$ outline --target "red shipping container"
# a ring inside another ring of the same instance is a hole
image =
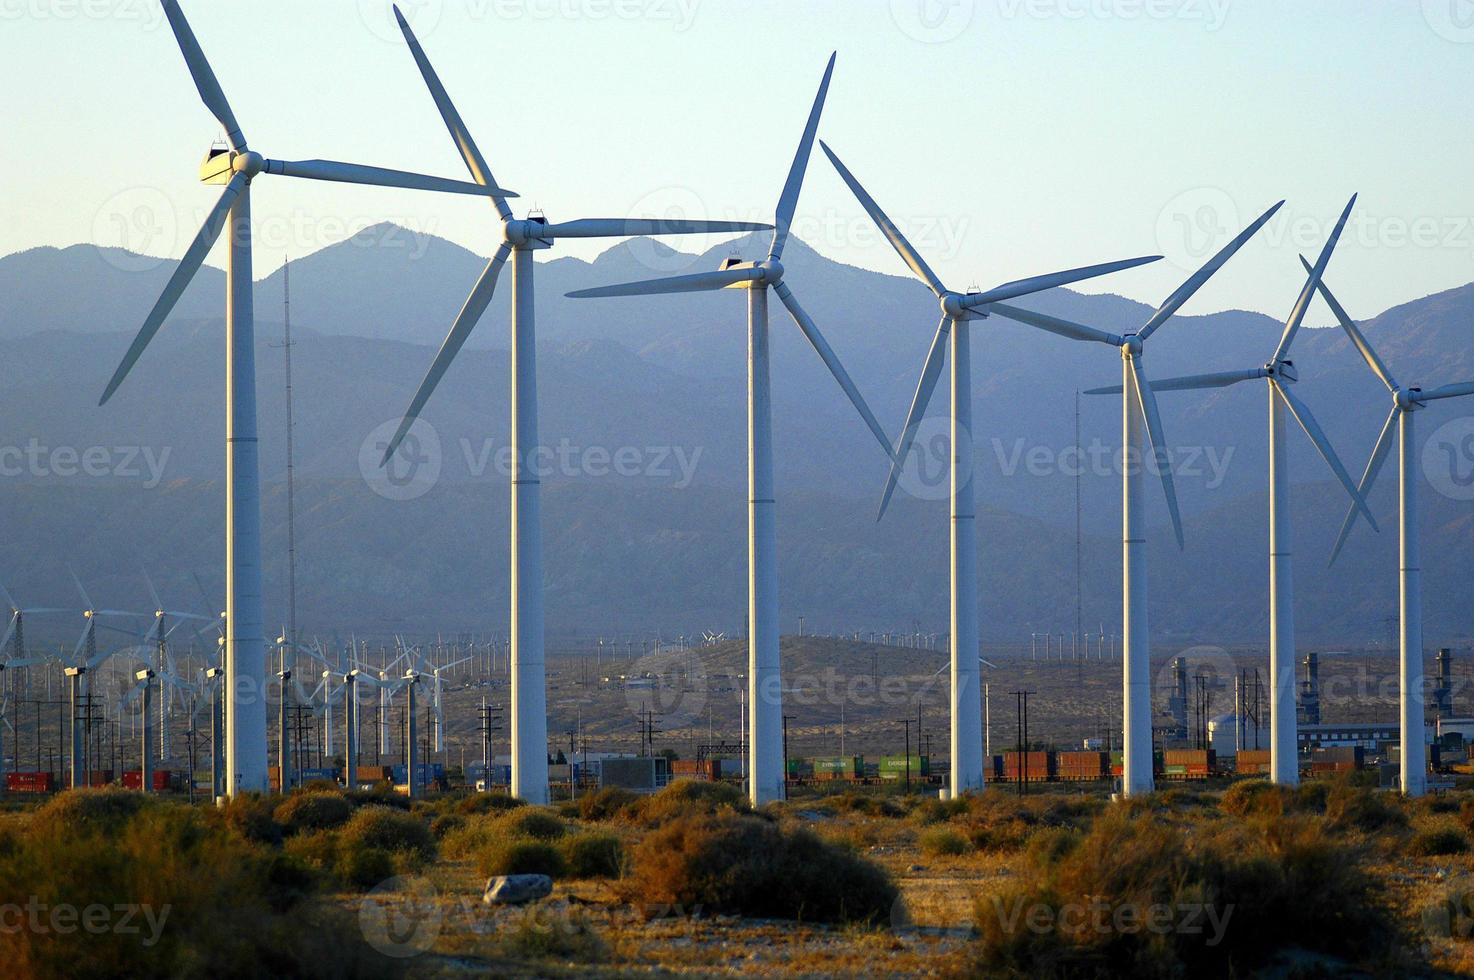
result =
[[[50,772],[28,771],[6,773],[6,787],[11,792],[44,793],[52,792],[55,788],[54,774]]]

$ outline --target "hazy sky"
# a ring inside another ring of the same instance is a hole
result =
[[[524,0],[411,0],[404,6],[500,182],[555,219],[661,213],[769,219],[827,54],[840,53],[821,133],[954,288],[999,282],[1060,267],[1160,251],[1172,260],[1096,284],[1155,305],[1217,244],[1282,196],[1283,212],[1186,310],[1193,313],[1239,306],[1285,316],[1301,280],[1295,249],[1315,250],[1352,191],[1362,199],[1327,278],[1357,317],[1474,279],[1474,181],[1470,181],[1474,2],[1466,0]],[[178,256],[218,191],[197,183],[195,168],[218,128],[199,101],[159,6],[152,0],[0,0],[0,252],[86,241]],[[381,0],[185,0],[184,6],[252,145],[269,157],[342,159],[461,177],[465,172]],[[489,254],[497,238],[489,204],[470,199],[263,177],[256,182],[257,276],[379,221],[391,220]],[[798,233],[822,252],[844,261],[900,274],[902,268],[817,150],[800,206]],[[560,244],[561,253],[593,257],[606,242]]]

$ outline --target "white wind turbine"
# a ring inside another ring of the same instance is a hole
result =
[[[974,504],[970,321],[985,318],[992,303],[1156,261],[1160,256],[1141,257],[1018,280],[982,293],[962,294],[949,290],[828,145],[821,142],[822,149],[857,199],[910,269],[933,292],[941,307],[941,316],[895,453],[877,518],[883,517],[941,372],[950,334],[952,363],[951,466],[950,634],[951,638],[951,784],[947,791],[954,798],[984,787],[983,734],[981,676],[976,658],[979,647],[977,564],[977,536]]]
[[[231,227],[226,287],[227,377],[226,553],[227,631],[224,663],[230,696],[226,722],[227,793],[267,790],[266,683],[266,638],[262,622],[259,478],[255,384],[250,185],[262,173],[331,181],[478,195],[507,192],[477,184],[326,160],[286,161],[268,159],[250,148],[219,83],[176,0],[163,0],[163,8],[203,102],[225,130],[229,150],[210,151],[200,169],[203,182],[226,185],[105,389],[100,405],[113,396],[188,286],[228,223]]]
[[[748,792],[757,806],[784,796],[781,681],[780,677],[777,566],[769,369],[768,292],[771,288],[822,359],[888,456],[893,451],[889,440],[835,353],[785,282],[781,257],[790,231],[836,58],[831,55],[776,208],[774,233],[767,258],[757,262],[727,261],[716,271],[576,291],[567,295],[576,298],[652,295],[726,289],[745,289],[748,298],[749,544],[749,704],[751,731]]]
[[[405,18],[396,7],[395,14],[417,65],[467,167],[476,182],[488,188],[498,214],[503,241],[476,282],[383,456],[384,464],[390,460],[491,301],[502,268],[512,257],[512,455],[515,462],[511,483],[511,695],[512,795],[535,805],[548,803],[546,691],[544,648],[540,490],[537,464],[538,436],[535,350],[534,251],[550,248],[556,239],[704,233],[752,230],[768,226],[744,222],[626,219],[583,219],[551,224],[539,217],[517,220],[446,90]]]
[[[1418,517],[1415,413],[1432,401],[1474,394],[1474,382],[1448,384],[1426,391],[1418,387],[1399,385],[1381,359],[1323,281],[1319,291],[1369,367],[1391,394],[1393,403],[1357,489],[1363,498],[1368,494],[1392,446],[1394,428],[1399,438],[1400,634],[1401,741],[1400,776],[1402,792],[1409,796],[1424,796],[1427,781],[1424,754],[1424,661],[1421,588],[1421,553]],[[1334,563],[1355,523],[1354,507],[1343,523],[1329,560]]]
[[[1142,367],[1144,343],[1160,327],[1279,210],[1282,200],[1265,212],[1188,279],[1136,330],[1123,336],[1051,316],[995,303],[990,311],[1071,339],[1102,343],[1118,349],[1122,358],[1123,498],[1123,793],[1129,795],[1150,792],[1154,787],[1149,634],[1147,614],[1146,523],[1141,485],[1148,443],[1163,485],[1178,547],[1183,547],[1183,534],[1166,440],[1155,395]]]
[[[1306,263],[1308,275],[1270,360],[1262,367],[1151,382],[1154,392],[1221,388],[1247,381],[1266,380],[1269,394],[1269,536],[1271,720],[1271,781],[1292,787],[1299,782],[1292,571],[1293,536],[1291,527],[1289,461],[1286,435],[1287,411],[1296,420],[1351,497],[1353,513],[1360,511],[1375,529],[1377,525],[1359,492],[1306,403],[1292,391],[1299,374],[1288,353],[1356,199],[1353,195],[1314,267]],[[1120,394],[1123,388],[1118,385],[1088,390],[1086,394]]]

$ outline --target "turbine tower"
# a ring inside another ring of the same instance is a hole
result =
[[[729,259],[717,271],[582,290],[567,295],[576,298],[653,295],[725,289],[746,290],[748,299],[749,563],[749,705],[751,735],[748,790],[755,806],[784,797],[782,697],[780,673],[775,495],[772,458],[768,294],[772,289],[821,358],[888,456],[893,453],[891,443],[836,355],[786,283],[781,258],[788,239],[835,62],[831,54],[776,209],[774,232],[767,258],[754,263]]]
[[[1474,394],[1474,382],[1447,384],[1430,390],[1400,385],[1324,282],[1319,283],[1319,291],[1371,370],[1391,393],[1393,403],[1357,489],[1363,499],[1368,494],[1391,448],[1395,429],[1399,439],[1400,629],[1401,743],[1400,776],[1403,795],[1420,797],[1426,793],[1426,764],[1422,748],[1425,722],[1420,543],[1417,494],[1418,484],[1415,413],[1427,407],[1427,402]],[[1342,525],[1329,560],[1334,563],[1355,523],[1354,506]]]
[[[227,685],[226,758],[228,794],[267,790],[266,683],[266,638],[262,622],[259,478],[255,382],[250,184],[260,174],[486,196],[508,192],[478,184],[325,160],[287,161],[268,159],[250,148],[219,83],[176,0],[162,0],[164,10],[203,102],[223,127],[230,148],[210,151],[200,169],[203,182],[226,185],[105,389],[99,404],[105,404],[114,394],[169,315],[227,225],[231,225],[226,288],[226,447],[226,571],[227,615],[224,663]]]
[[[1353,511],[1360,511],[1375,529],[1377,525],[1359,492],[1306,403],[1290,387],[1298,380],[1298,372],[1288,353],[1356,199],[1353,195],[1314,267],[1305,264],[1309,275],[1288,318],[1276,349],[1264,366],[1247,370],[1191,376],[1152,382],[1154,392],[1223,388],[1246,381],[1266,380],[1269,398],[1269,490],[1270,672],[1272,680],[1271,727],[1271,780],[1279,785],[1294,786],[1299,783],[1292,569],[1293,540],[1291,523],[1289,463],[1286,433],[1288,412],[1305,432],[1352,499]],[[1090,389],[1086,394],[1120,394],[1121,385]]]
[[[1146,446],[1150,444],[1163,487],[1178,546],[1183,548],[1183,533],[1165,436],[1156,398],[1142,365],[1145,342],[1279,210],[1283,200],[1266,211],[1173,292],[1140,328],[1123,336],[1031,311],[994,303],[991,310],[1008,318],[1075,340],[1099,342],[1118,349],[1122,360],[1123,498],[1123,794],[1130,795],[1150,792],[1154,787],[1149,634],[1147,612],[1146,528],[1142,485]]]
[[[969,322],[986,317],[989,303],[1154,262],[1161,256],[1142,257],[1034,277],[1006,284],[984,293],[960,294],[949,290],[828,145],[820,144],[838,173],[914,275],[929,287],[941,306],[941,316],[895,453],[876,520],[884,515],[942,369],[949,335],[952,359],[950,536],[951,630],[951,784],[947,790],[952,799],[984,787],[983,733],[981,677],[977,658],[979,647],[977,564],[977,538],[973,476],[972,393]]]
[[[512,258],[512,455],[515,460],[511,483],[511,688],[512,795],[532,804],[548,804],[546,689],[544,654],[542,561],[536,379],[533,253],[562,238],[594,238],[743,231],[768,227],[746,222],[622,219],[584,219],[552,224],[540,217],[517,220],[447,92],[405,18],[396,6],[396,18],[427,86],[472,177],[489,191],[498,215],[503,241],[475,284],[383,456],[384,464],[391,458],[492,299],[502,267]]]

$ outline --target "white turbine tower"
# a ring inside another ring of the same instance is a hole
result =
[[[467,167],[477,183],[488,187],[499,217],[503,241],[474,286],[382,458],[387,464],[491,301],[502,267],[512,257],[512,456],[515,461],[511,484],[511,694],[512,795],[535,805],[548,803],[546,691],[544,654],[542,561],[535,350],[534,251],[549,248],[556,239],[704,233],[752,230],[767,226],[742,222],[622,219],[584,219],[552,224],[539,217],[517,220],[468,130],[408,23],[396,6],[395,14],[421,73]]]
[[[1314,267],[1306,264],[1308,275],[1270,360],[1264,366],[1247,370],[1198,375],[1152,382],[1154,392],[1221,388],[1248,381],[1266,380],[1269,394],[1269,537],[1271,720],[1271,781],[1292,787],[1299,782],[1292,571],[1293,538],[1291,525],[1289,464],[1286,434],[1286,412],[1293,416],[1351,497],[1354,511],[1359,510],[1376,529],[1376,522],[1312,412],[1291,387],[1298,379],[1298,372],[1288,353],[1356,199],[1353,195]],[[1120,394],[1121,385],[1088,390],[1085,394]]]
[[[574,298],[652,295],[726,289],[745,289],[748,298],[749,546],[749,706],[751,730],[749,792],[755,806],[784,797],[781,681],[780,677],[775,497],[773,478],[769,357],[768,291],[772,289],[821,358],[887,454],[893,453],[891,443],[836,355],[786,283],[781,258],[790,231],[836,58],[831,55],[776,208],[775,229],[767,258],[757,262],[728,261],[717,271],[596,288],[569,293]]]
[[[1102,343],[1118,349],[1122,358],[1123,497],[1123,793],[1129,795],[1150,792],[1154,787],[1147,588],[1145,504],[1141,486],[1148,442],[1161,478],[1178,547],[1183,547],[1183,532],[1165,436],[1155,395],[1142,366],[1144,343],[1279,210],[1283,200],[1264,213],[1188,279],[1135,331],[1122,336],[1032,311],[994,304],[991,311],[1070,339]]]
[[[1474,382],[1448,384],[1425,391],[1417,386],[1401,386],[1323,281],[1318,288],[1337,319],[1371,370],[1391,393],[1393,403],[1357,489],[1365,499],[1392,447],[1394,429],[1399,440],[1400,631],[1401,742],[1400,759],[1402,792],[1408,796],[1422,796],[1426,791],[1426,765],[1424,757],[1424,658],[1422,621],[1420,536],[1418,526],[1416,442],[1415,413],[1432,401],[1474,394]],[[1335,561],[1355,523],[1354,507],[1343,523],[1329,560]]]
[[[979,648],[977,558],[973,456],[970,321],[988,316],[988,304],[1156,261],[1160,256],[1141,257],[1019,280],[982,293],[961,294],[950,291],[827,144],[821,144],[825,153],[860,203],[915,276],[929,287],[941,305],[941,316],[895,453],[877,518],[883,517],[941,372],[950,334],[952,363],[950,536],[951,736],[951,798],[984,788],[982,697],[980,672],[976,659]]]
[[[485,196],[493,190],[482,185],[326,160],[286,161],[268,159],[250,148],[219,83],[176,0],[163,0],[163,8],[203,102],[225,130],[229,150],[210,151],[200,169],[203,182],[226,185],[105,389],[100,405],[113,396],[188,286],[228,222],[231,227],[226,289],[227,375],[226,553],[227,631],[224,663],[229,691],[226,724],[227,794],[267,790],[266,686],[266,638],[262,622],[259,478],[255,384],[250,187],[254,178],[263,173],[321,180]]]

